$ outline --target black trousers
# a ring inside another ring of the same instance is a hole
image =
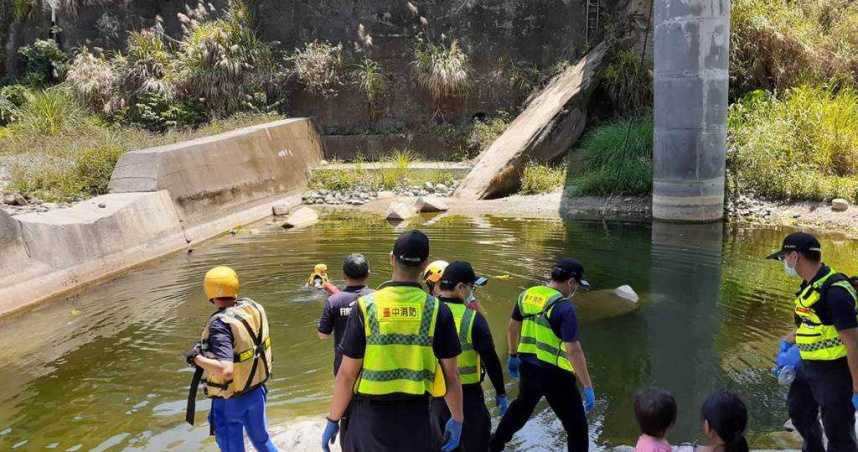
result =
[[[789,391],[788,400],[788,410],[794,426],[804,439],[803,452],[825,452],[822,436],[823,428],[828,441],[828,451],[846,451],[853,452],[857,450],[854,427],[855,423],[855,410],[851,401],[852,393],[852,381],[846,357],[835,361],[822,361],[806,362],[799,369]],[[818,420],[821,412],[822,426]]]
[[[342,442],[344,452],[371,452],[400,451],[437,452],[440,448],[438,440],[432,433],[430,423],[429,397],[410,400],[385,401],[355,398],[349,406],[348,423]]]
[[[483,391],[479,384],[463,386],[463,401],[464,421],[460,447],[456,450],[460,452],[488,452],[491,430],[491,421],[489,412],[486,406]],[[432,425],[433,432],[437,437],[442,438],[446,424],[451,416],[444,398],[436,398],[431,401]]]
[[[519,395],[511,404],[491,439],[490,451],[502,451],[506,443],[510,441],[515,433],[525,425],[540,399],[544,396],[555,414],[560,420],[567,434],[567,447],[569,451],[586,452],[589,445],[588,426],[585,412],[574,374],[555,367],[542,367],[523,361],[520,367]]]

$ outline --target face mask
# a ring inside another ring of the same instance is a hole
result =
[[[469,304],[477,300],[474,294],[474,290],[475,289],[471,288],[468,295],[464,300],[465,304]]]
[[[790,277],[797,277],[799,276],[797,272],[794,267],[789,266],[789,265],[786,259],[783,260],[784,269],[785,273]]]

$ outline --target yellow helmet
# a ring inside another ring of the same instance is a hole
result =
[[[424,272],[423,277],[425,282],[434,284],[439,282],[444,271],[449,264],[447,261],[441,260],[436,260],[429,264]]]
[[[236,272],[231,268],[224,266],[217,266],[207,272],[204,279],[204,290],[206,295],[209,300],[221,298],[237,297],[239,288],[239,281]]]
[[[326,264],[316,264],[314,268],[314,273],[321,274],[322,274],[326,273],[328,269]]]

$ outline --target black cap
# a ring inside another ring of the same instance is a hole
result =
[[[589,282],[584,279],[584,270],[582,265],[577,260],[568,258],[558,260],[552,271],[552,279],[563,281],[574,278],[582,288],[589,288],[590,286]]]
[[[806,255],[815,253],[821,256],[821,246],[819,242],[813,235],[801,232],[798,232],[787,235],[784,239],[780,250],[769,255],[766,259],[772,259],[781,260],[787,253],[795,251]]]
[[[487,282],[487,278],[476,275],[470,263],[461,261],[456,261],[449,264],[443,272],[440,282],[442,286],[451,288],[460,283],[473,284],[476,286],[484,286]]]
[[[418,230],[414,230],[403,233],[399,236],[394,244],[393,253],[398,262],[404,265],[416,267],[425,262],[429,256],[429,239],[425,234]]]
[[[365,256],[362,254],[355,253],[346,257],[343,264],[343,272],[348,278],[358,279],[367,277],[369,273],[369,265]]]

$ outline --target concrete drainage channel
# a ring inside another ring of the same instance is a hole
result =
[[[13,216],[0,211],[0,284],[5,289],[0,304],[0,316],[89,283],[107,278],[131,267],[215,236],[235,226],[252,222],[271,215],[274,203],[281,207],[299,205],[312,169],[322,161],[324,150],[318,131],[310,119],[298,118],[268,123],[182,143],[130,152],[123,155],[112,175],[109,193],[64,209]]]

